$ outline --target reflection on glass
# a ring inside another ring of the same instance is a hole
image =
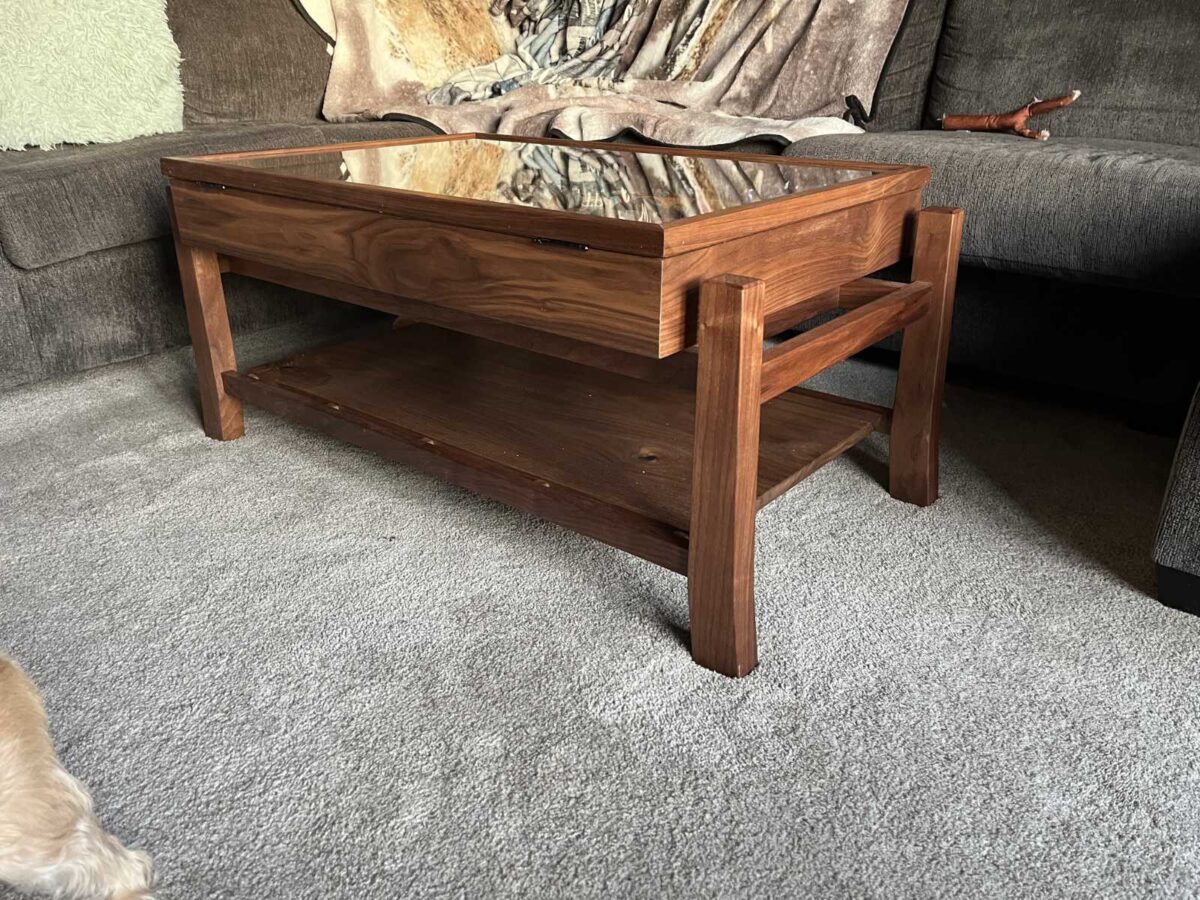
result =
[[[714,158],[477,139],[465,139],[236,160],[236,164],[309,178],[332,179],[419,192],[659,224],[769,199],[784,197],[872,175],[872,171],[809,165],[793,165]]]

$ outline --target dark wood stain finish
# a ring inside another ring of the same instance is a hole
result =
[[[218,258],[211,250],[184,245],[177,241],[175,250],[180,271],[187,318],[191,335],[198,377],[203,425],[207,435],[217,440],[233,440],[244,435],[244,423],[241,402],[227,394],[221,377],[224,372],[236,369],[236,361]]]
[[[233,190],[177,185],[173,190],[179,236],[186,243],[212,248],[231,257],[258,261],[327,279],[448,307],[644,355],[659,357],[661,261],[602,250],[582,251],[552,244],[539,244],[527,238]]]
[[[913,264],[913,279],[930,283],[929,314],[915,320],[904,329],[891,434],[889,488],[895,498],[921,506],[931,505],[938,497],[938,469],[941,414],[948,347],[964,218],[961,209],[929,208],[920,212]]]
[[[923,316],[928,308],[929,283],[916,282],[900,287],[831,321],[818,326],[769,349],[763,354],[762,401],[767,401],[824,370],[851,357]]]
[[[675,255],[847,207],[870,203],[896,193],[918,192],[929,182],[929,168],[722,152],[481,134],[465,134],[391,141],[377,141],[275,151],[236,152],[189,158],[164,158],[162,171],[173,180],[206,183],[294,199],[332,203],[338,206],[529,237],[552,237],[623,253],[661,257]],[[585,147],[613,152],[624,150],[640,154],[688,156],[761,162],[779,166],[816,167],[872,171],[873,175],[801,194],[770,199],[660,225],[449,196],[437,196],[402,189],[308,178],[229,164],[247,159],[443,141],[476,139]]]
[[[249,384],[258,387],[256,397],[303,395],[330,410],[358,413],[418,436],[426,445],[451,446],[660,522],[686,535],[690,527],[690,497],[696,393],[694,388],[666,382],[647,381],[431,326],[411,325],[250,369],[246,374],[227,373],[225,381],[234,397],[243,397]],[[779,483],[801,479],[834,456],[829,449],[856,443],[878,426],[880,413],[832,397],[790,393],[763,407],[763,434],[756,501],[764,504],[778,495]]]
[[[694,457],[692,469],[691,548],[688,581],[692,657],[701,665],[736,678],[747,674],[758,664],[754,596],[754,531],[760,431],[764,289],[763,282],[734,275],[706,282],[701,293]]]
[[[936,499],[939,418],[962,219],[961,211],[919,209],[929,169],[691,151],[684,154],[873,170],[870,177],[660,226],[302,177],[229,165],[234,159],[328,151],[329,147],[165,160],[188,318],[196,354],[205,432],[225,441],[242,435],[242,399],[688,575],[693,658],[727,676],[746,675],[757,663],[753,586],[755,511],[875,430],[891,434],[890,490],[895,497],[924,506]],[[380,333],[238,373],[220,279],[225,272],[271,281],[391,313],[397,322]],[[905,334],[894,410],[800,388],[799,383],[899,329]],[[844,315],[766,349],[762,338],[839,308]],[[913,254],[911,285],[865,277]],[[346,147],[462,140],[473,136],[453,135]],[[589,250],[540,242],[542,237],[579,242]],[[637,146],[637,153],[680,152]]]

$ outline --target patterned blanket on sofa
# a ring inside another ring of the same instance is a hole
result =
[[[870,101],[908,0],[492,0],[489,7],[480,0],[300,0],[316,21],[332,22],[336,40],[323,114],[332,121],[409,117],[448,132],[481,131],[536,135],[552,134],[586,140],[606,139],[628,129],[654,142],[712,147],[755,136],[788,142],[816,134],[859,130],[840,119],[848,94]]]

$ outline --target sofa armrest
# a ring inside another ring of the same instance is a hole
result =
[[[1154,558],[1159,572],[1159,599],[1167,605],[1200,614],[1200,388],[1198,388],[1180,439],[1166,493],[1154,549]]]
[[[0,391],[40,378],[43,374],[42,362],[33,338],[33,330],[29,322],[19,284],[18,273],[8,260],[0,256]]]

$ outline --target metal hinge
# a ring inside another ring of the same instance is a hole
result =
[[[582,243],[548,238],[533,238],[533,242],[540,245],[556,246],[583,252],[586,252],[591,248],[587,245]]]

